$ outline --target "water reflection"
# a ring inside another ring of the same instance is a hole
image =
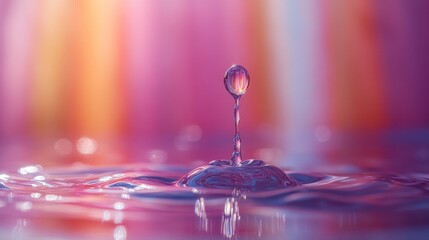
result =
[[[232,194],[221,202],[217,199],[206,198],[201,196],[195,201],[194,210],[195,214],[198,219],[196,228],[199,232],[203,232],[211,236],[216,236],[220,233],[225,239],[246,239],[250,236],[269,239],[274,236],[280,236],[284,234],[288,228],[286,224],[286,215],[284,211],[273,211],[270,209],[262,209],[255,212],[254,205],[247,198],[246,194],[240,191],[235,190]],[[240,205],[247,206],[244,211],[240,209]],[[295,229],[296,226],[289,224],[289,228]],[[246,235],[241,236],[240,233],[245,233]],[[296,219],[296,215],[291,217]]]
[[[110,211],[106,210],[105,210],[102,215],[101,220],[102,224],[103,223],[107,221],[110,221],[111,217],[111,215]]]
[[[33,192],[35,193],[31,193],[30,197],[31,195],[31,198],[37,199],[41,197],[41,194],[37,192]]]
[[[0,174],[0,180],[7,181],[8,180],[10,176],[6,174]]]
[[[122,224],[122,223],[124,219],[124,213],[120,211],[115,211],[114,213],[113,220],[114,224]]]
[[[121,225],[116,227],[115,227],[113,236],[115,240],[125,240],[127,237],[127,231],[125,227]]]
[[[19,174],[24,175],[36,173],[40,171],[41,171],[41,166],[39,165],[29,165],[31,166],[26,166],[19,169],[18,172]]]
[[[196,215],[199,219],[198,224],[197,226],[200,231],[204,231],[207,232],[208,230],[208,221],[207,214],[205,208],[205,201],[203,197],[201,197],[197,199],[195,203],[195,213]]]
[[[12,239],[28,239],[28,237],[26,233],[25,229],[28,225],[28,223],[26,219],[18,219],[15,226],[12,231]]]
[[[15,205],[17,210],[18,210],[22,212],[26,212],[30,210],[31,210],[32,206],[32,203],[29,201],[26,201],[22,202],[17,202]]]
[[[38,181],[43,181],[47,179],[43,176],[41,175],[37,175],[39,176],[35,176],[33,179],[33,180]]]
[[[227,198],[226,203],[225,201],[224,212],[222,218],[221,231],[224,236],[228,238],[232,238],[235,234],[238,227],[238,224],[240,220],[238,201],[233,197],[229,198]]]
[[[130,199],[130,194],[124,193],[122,193],[121,196],[121,198],[126,199]]]
[[[222,235],[228,238],[232,238],[234,236],[240,220],[239,210],[238,203],[235,198],[227,198],[225,203],[221,221],[221,227],[220,232],[221,230]],[[209,232],[209,225],[210,221],[207,215],[205,203],[205,198],[201,197],[196,200],[195,205],[195,213],[198,218],[197,227],[198,230],[204,232]]]
[[[54,194],[48,194],[45,196],[45,200],[48,201],[53,201],[62,200],[62,196],[61,196]]]
[[[119,211],[124,209],[125,208],[125,204],[122,202],[115,202],[114,204],[114,208],[115,210],[119,210]]]

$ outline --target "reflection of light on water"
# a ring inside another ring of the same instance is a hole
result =
[[[43,181],[47,179],[43,176],[41,175],[37,175],[39,176],[35,176],[33,179],[33,180],[38,181]]]
[[[113,236],[115,240],[125,240],[127,236],[127,231],[125,227],[121,225],[119,226],[118,226],[114,229],[114,233]]]
[[[234,198],[227,198],[224,208],[224,213],[222,217],[221,231],[224,236],[228,238],[232,238],[235,234],[240,218],[238,203],[238,201]]]
[[[8,179],[9,177],[10,179],[10,176],[6,174],[0,174],[0,180],[7,181]]]
[[[121,173],[115,173],[117,174],[113,174],[112,177],[116,178],[120,178],[125,176],[125,174]]]
[[[103,212],[102,218],[102,222],[109,221],[111,219],[111,215],[110,211],[106,210]]]
[[[19,169],[18,172],[19,174],[24,175],[35,173],[39,172],[41,169],[41,167],[37,165],[38,166],[34,165],[29,165],[31,166],[26,166]]]
[[[31,193],[30,197],[31,195],[31,198],[33,198],[37,199],[41,197],[41,194],[37,192],[33,192],[35,193]]]
[[[116,211],[118,212],[115,212],[113,220],[114,224],[121,224],[124,218],[124,213],[120,211]]]
[[[104,177],[100,177],[99,180],[101,182],[108,182],[109,181],[114,177],[110,176],[102,176]]]
[[[138,185],[136,188],[135,186],[135,190],[143,190],[141,189],[146,190],[144,189],[148,190],[151,189],[155,189],[155,187],[150,185],[145,184],[142,184]]]
[[[221,222],[221,232],[225,238],[231,238],[236,235],[239,223],[241,218],[239,212],[239,207],[238,200],[245,199],[246,195],[242,191],[238,190],[234,190],[232,194],[233,197],[227,198],[224,205]],[[212,231],[212,227],[209,221],[210,220],[207,215],[206,207],[206,203],[205,198],[201,197],[195,201],[195,205],[194,209],[195,215],[200,219],[197,226],[200,231],[210,232]]]
[[[63,199],[61,198],[63,197],[53,194],[48,194],[45,196],[45,200],[48,201],[55,201]]]
[[[79,153],[83,154],[84,155],[89,155],[95,153],[98,147],[97,143],[94,139],[87,137],[81,137],[77,142],[76,147]]]
[[[205,211],[205,205],[204,198],[200,198],[196,200],[195,205],[195,214],[199,217],[201,217],[205,215],[206,214]]]
[[[28,236],[24,236],[24,228],[26,228],[28,224],[26,219],[18,219],[16,224],[12,232],[13,239],[27,239]]]
[[[198,228],[203,231],[208,231],[208,220],[205,208],[205,202],[204,198],[200,197],[202,198],[197,199],[195,203],[195,213],[199,218],[200,222],[199,220]]]
[[[105,210],[102,215],[101,217],[101,221],[104,222],[106,222],[112,220],[114,224],[120,224],[122,223],[124,218],[124,214],[123,212],[118,210],[119,211],[112,211],[114,212],[107,210]]]
[[[115,202],[114,205],[114,209],[117,210],[123,210],[125,208],[125,204],[122,202]]]
[[[71,153],[73,149],[73,145],[71,141],[68,139],[63,138],[58,140],[57,140],[54,145],[54,149],[57,154],[62,155],[67,155]]]
[[[32,206],[32,203],[28,201],[23,201],[25,202],[17,202],[15,205],[16,209],[22,211],[22,212],[26,212],[30,210],[31,210]]]

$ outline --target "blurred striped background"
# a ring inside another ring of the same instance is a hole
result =
[[[429,30],[427,26],[429,1],[423,0],[383,0],[275,1],[233,1],[163,0],[159,1],[129,0],[0,0],[0,166],[37,162],[44,165],[83,164],[114,164],[149,161],[181,164],[218,158],[229,158],[232,148],[233,124],[232,113],[233,101],[224,88],[222,81],[225,70],[233,64],[241,64],[247,68],[251,76],[251,87],[241,101],[244,158],[267,158],[282,165],[300,167],[328,161],[343,161],[358,164],[364,161],[370,166],[384,164],[393,156],[409,156],[422,160],[429,160],[429,96]],[[400,146],[401,152],[388,153]]]

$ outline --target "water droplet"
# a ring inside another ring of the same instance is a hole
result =
[[[245,94],[246,90],[249,86],[250,82],[250,77],[246,69],[243,67],[239,65],[234,65],[228,69],[225,74],[224,81],[225,86],[228,91],[234,98],[238,98]]]

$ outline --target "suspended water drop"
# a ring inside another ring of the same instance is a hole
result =
[[[224,80],[224,84],[229,93],[235,98],[238,98],[245,94],[246,91],[250,84],[250,77],[246,69],[243,67],[239,65],[234,65],[228,69],[225,74]]]

